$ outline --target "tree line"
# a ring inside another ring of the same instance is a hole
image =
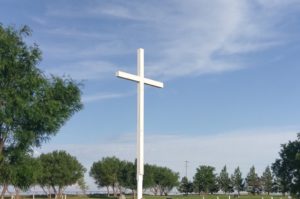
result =
[[[284,195],[289,193],[298,198],[300,198],[300,133],[298,133],[296,140],[281,145],[279,156],[271,166],[267,166],[261,176],[256,173],[254,165],[251,167],[246,177],[247,178],[242,178],[242,174],[239,167],[236,168],[231,176],[228,173],[225,165],[218,176],[215,172],[215,168],[211,166],[199,166],[196,171],[196,173],[193,178],[193,182],[189,181],[186,177],[183,177],[180,183],[178,190],[186,194],[194,192],[201,193],[213,193],[220,190],[227,194],[235,191],[239,194],[242,191],[246,191],[253,194],[259,194],[263,192],[270,194],[270,192],[282,193]]]
[[[122,161],[115,157],[106,157],[99,161],[94,162],[89,173],[94,179],[96,184],[100,187],[106,187],[108,195],[110,194],[109,189],[111,187],[113,191],[114,196],[120,193],[126,192],[128,188],[134,195],[136,191],[136,162]],[[178,185],[179,173],[175,172],[168,168],[149,164],[145,164],[144,171],[143,188],[151,192],[155,195],[167,195],[172,189]]]
[[[235,192],[239,195],[241,191],[246,191],[253,194],[258,194],[264,192],[268,194],[271,192],[279,192],[278,187],[274,183],[274,179],[269,166],[266,168],[261,177],[259,177],[255,170],[254,166],[251,167],[249,172],[246,178],[243,178],[239,167],[237,167],[232,175],[229,175],[228,171],[226,166],[223,167],[219,174],[215,173],[215,168],[211,166],[201,165],[196,170],[196,172],[193,178],[193,182],[189,181],[187,177],[183,177],[179,185],[178,190],[183,193],[187,194],[192,193],[205,193],[203,194],[211,193],[215,193],[221,191],[227,194]]]
[[[21,190],[25,191],[26,190],[33,186],[40,186],[46,195],[50,198],[53,193],[56,196],[61,196],[63,193],[66,187],[77,183],[81,190],[85,191],[88,188],[84,181],[84,173],[86,170],[82,165],[76,158],[77,157],[72,156],[65,151],[55,151],[45,154],[41,154],[40,156],[35,158],[28,154],[24,154],[23,156],[18,156],[13,163],[9,162],[11,163],[5,165],[1,165],[0,170],[0,184],[2,185],[1,198],[8,190],[9,185],[14,187],[17,198]]]

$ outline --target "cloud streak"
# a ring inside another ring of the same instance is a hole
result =
[[[99,101],[111,99],[120,98],[128,95],[129,94],[115,93],[96,93],[98,94],[88,95],[84,95],[82,99],[83,103],[89,103]]]
[[[113,74],[116,69],[112,64],[112,63],[108,62],[95,60],[90,60],[92,61],[73,62],[66,64],[62,65],[59,67],[47,67],[47,73],[53,74],[56,75],[63,75],[72,77],[73,79],[80,80],[88,80],[103,79],[105,74],[109,73]]]
[[[68,46],[64,46],[65,56],[75,57],[83,62],[96,56],[111,56],[117,59],[122,55],[128,53],[128,49],[134,49],[140,47],[144,47],[146,51],[146,59],[147,73],[152,76],[160,76],[167,79],[185,76],[220,73],[237,70],[250,66],[242,61],[243,55],[269,49],[287,43],[288,39],[283,30],[278,30],[277,23],[285,18],[280,10],[293,7],[296,2],[280,3],[276,0],[273,7],[273,2],[255,1],[235,1],[211,1],[207,2],[201,1],[170,1],[158,2],[145,2],[137,2],[108,3],[102,2],[88,3],[82,7],[79,13],[78,8],[71,5],[65,5],[60,8],[54,7],[49,7],[46,16],[73,20],[77,18],[89,20],[108,20],[107,30],[101,30],[86,31],[83,26],[72,30],[60,27],[47,31],[51,34],[81,38],[90,38],[93,42],[86,45],[73,43]],[[117,61],[109,60],[110,65],[117,65]],[[110,23],[120,25],[112,27]]]

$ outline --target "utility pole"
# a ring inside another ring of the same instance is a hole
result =
[[[186,160],[185,163],[185,176],[187,179],[187,170],[189,161]]]

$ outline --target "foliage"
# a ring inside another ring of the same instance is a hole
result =
[[[37,178],[37,174],[38,176],[40,170],[40,166],[38,162],[35,158],[32,158],[30,154],[26,153],[22,154],[21,153],[13,154],[11,153],[9,158],[7,158],[3,160],[0,168],[0,179],[2,186],[3,184],[3,189],[0,197],[4,196],[5,192],[7,191],[8,185],[12,185],[15,188],[16,192],[17,198],[19,198],[19,190],[21,189],[25,191],[29,189],[29,187],[36,183]]]
[[[262,186],[264,191],[268,193],[268,196],[272,190],[273,184],[273,178],[270,167],[268,165],[262,175],[261,180]]]
[[[160,166],[146,164],[145,167],[144,182],[144,186],[145,188],[149,188],[155,195],[167,195],[173,188],[179,184],[178,182],[179,174],[166,167],[158,167]]]
[[[174,172],[170,169],[166,167],[159,167],[155,166],[154,172],[153,177],[154,175],[154,179],[155,187],[158,187],[160,194],[161,195],[167,195],[172,189],[174,187],[178,185],[178,182],[179,174]]]
[[[206,193],[210,193],[217,192],[218,190],[217,184],[216,175],[214,172],[215,168],[214,167],[202,165],[203,166],[199,166],[196,170],[196,173],[194,177],[194,187],[195,191],[199,193],[203,192]]]
[[[14,162],[11,162],[9,167],[11,171],[11,185],[12,185],[19,188],[23,190],[26,190],[30,188],[30,186],[31,186],[37,182],[37,178],[40,173],[41,167],[39,163],[36,159],[32,157],[28,154],[24,154],[22,157],[18,157]]]
[[[118,182],[119,182],[118,178],[120,175],[121,166],[121,162],[118,158],[114,157],[106,157],[101,160],[102,161],[94,162],[93,164],[90,171],[90,176],[94,178],[96,184],[100,187],[107,187],[108,193],[109,196],[109,187],[110,185],[113,189],[114,195],[116,195],[116,187],[118,186]]]
[[[231,182],[231,178],[230,180],[229,175],[227,171],[226,164],[221,171],[218,178],[218,183],[219,187],[222,191],[226,193],[234,191],[233,190],[232,184]]]
[[[133,195],[137,185],[136,176],[136,164],[133,163],[128,161],[121,161],[120,163],[120,167],[118,175],[118,179],[119,185],[125,188],[127,188],[131,190]]]
[[[78,161],[75,157],[71,155],[64,151],[53,151],[52,153],[44,154],[40,155],[39,159],[41,166],[41,173],[38,177],[38,182],[41,187],[51,187],[56,195],[61,195],[66,187],[77,183],[79,179],[83,178],[85,169]]]
[[[189,179],[187,177],[183,177],[179,185],[178,190],[178,191],[187,195],[189,194],[187,193],[192,193],[193,191],[193,183],[187,180]]]
[[[260,193],[261,189],[260,182],[260,180],[256,172],[255,173],[255,168],[253,165],[250,169],[250,170],[246,178],[247,187],[247,191],[253,194],[258,193]]]
[[[276,177],[276,179],[279,183],[281,192],[284,193],[290,191],[290,192],[298,197],[300,197],[300,133],[298,133],[298,139],[294,141],[290,141],[286,144],[282,144],[281,149],[279,153],[280,158],[275,161],[272,166],[272,169]]]
[[[84,177],[82,177],[78,179],[77,183],[79,187],[82,192],[83,195],[86,195],[86,192],[88,189],[89,188],[84,179]]]
[[[233,187],[238,193],[238,195],[240,195],[240,191],[242,191],[244,187],[243,178],[242,179],[242,174],[239,167],[238,167],[234,170],[234,174],[231,177],[231,182],[232,180]]]
[[[28,154],[34,146],[40,146],[46,140],[50,139],[50,137],[56,134],[59,129],[75,112],[79,111],[82,107],[80,100],[80,91],[77,83],[70,79],[65,79],[52,76],[47,78],[37,67],[41,59],[41,52],[36,44],[29,46],[25,43],[24,38],[31,35],[31,31],[26,25],[18,30],[13,27],[5,27],[0,23],[0,121],[0,171],[1,173],[0,182],[4,187],[11,183],[26,189],[30,184],[20,184],[17,179],[24,178],[24,182],[30,180],[16,173],[22,167],[17,167],[16,159],[20,160],[24,158],[24,154]],[[31,169],[23,167],[24,171]]]

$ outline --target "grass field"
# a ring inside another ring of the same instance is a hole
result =
[[[144,199],[229,199],[229,196],[227,195],[187,195],[189,196],[179,195],[161,196],[143,195]],[[242,195],[238,198],[240,199],[287,199],[289,198],[286,196],[282,196],[278,195],[274,196],[262,195]],[[103,199],[119,199],[114,197],[101,196],[85,197],[71,196],[67,196],[67,199],[96,199],[94,198]],[[32,195],[31,197],[28,196],[24,197],[24,196],[20,198],[27,199],[32,199]],[[126,199],[133,199],[131,195],[126,195]],[[46,199],[46,197],[35,197],[35,199]],[[231,194],[230,199],[238,199],[236,198],[234,198]],[[11,199],[11,197],[5,197],[5,199]]]
[[[147,195],[143,197],[146,199],[164,199],[168,198],[177,199],[229,199],[228,195],[193,195],[185,196],[181,195],[171,196],[147,196]],[[284,199],[288,199],[288,197],[278,196],[257,195],[253,196],[254,195],[243,195],[238,198],[240,199],[272,199],[271,197],[273,197],[273,199]],[[230,199],[234,199],[234,197],[232,196],[230,196]]]

